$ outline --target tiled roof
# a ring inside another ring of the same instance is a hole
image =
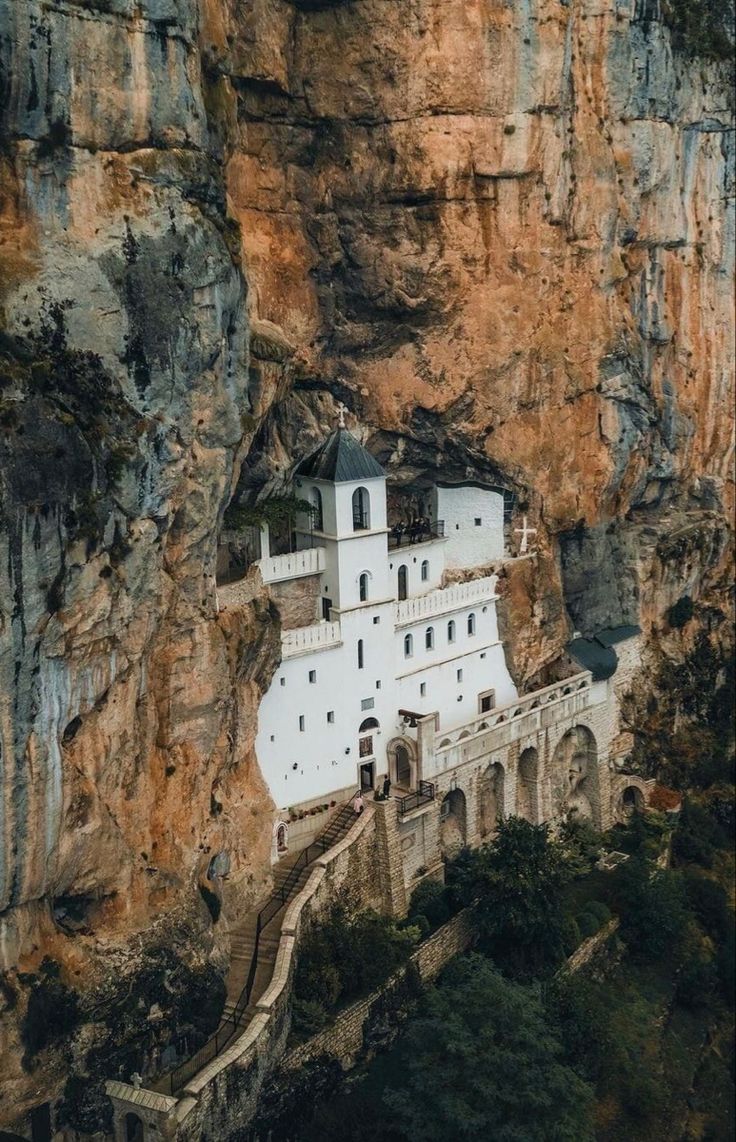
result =
[[[385,476],[384,471],[374,458],[345,428],[339,427],[334,430],[323,444],[297,465],[295,475],[317,479],[326,480],[336,483],[357,481]]]

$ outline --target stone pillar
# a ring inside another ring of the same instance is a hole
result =
[[[403,917],[407,911],[407,899],[404,878],[403,862],[397,817],[398,803],[394,797],[386,801],[375,802],[375,810],[376,850],[379,882],[381,893],[383,912],[398,917]]]
[[[436,715],[433,713],[424,717],[417,722],[417,786],[420,779],[433,779],[427,775],[434,773],[434,763]]]

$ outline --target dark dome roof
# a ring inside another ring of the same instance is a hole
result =
[[[337,483],[357,481],[385,476],[384,471],[371,454],[344,427],[337,427],[316,450],[298,464],[294,475]]]

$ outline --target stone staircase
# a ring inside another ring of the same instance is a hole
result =
[[[351,800],[338,811],[308,849],[280,861],[274,871],[274,890],[259,912],[252,912],[238,925],[231,930],[231,961],[227,981],[227,995],[222,1017],[222,1024],[232,1021],[248,979],[255,949],[259,915],[274,913],[262,924],[258,939],[257,961],[248,1003],[238,1022],[240,1031],[245,1028],[255,1012],[255,1006],[271,982],[281,933],[281,927],[288,903],[303,889],[311,873],[314,860],[342,840],[356,819]]]

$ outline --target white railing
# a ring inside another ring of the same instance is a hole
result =
[[[592,675],[588,670],[558,683],[529,694],[507,705],[487,712],[470,721],[447,732],[440,730],[435,733],[434,759],[423,763],[423,775],[430,778],[465,762],[475,760],[514,741],[540,731],[579,712],[590,704]]]
[[[282,632],[282,658],[287,658],[340,645],[341,641],[341,630],[339,621],[333,622],[324,622],[307,627],[298,628]]]
[[[487,576],[482,578],[452,585],[443,589],[432,591],[425,595],[401,601],[395,605],[395,624],[399,626],[404,625],[446,612],[455,610],[465,605],[495,600],[496,576]]]
[[[258,561],[258,566],[264,583],[271,583],[324,572],[326,552],[322,546],[286,554],[265,557]]]

